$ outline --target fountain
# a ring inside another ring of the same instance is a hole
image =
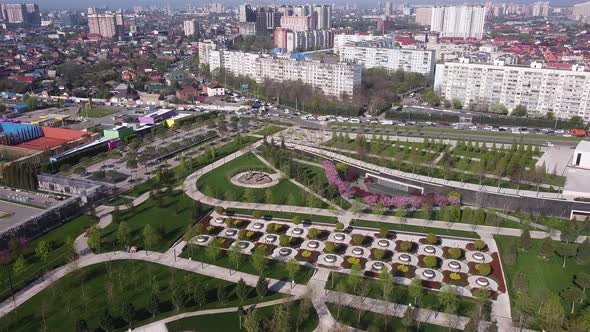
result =
[[[461,264],[459,262],[455,261],[450,261],[448,264],[449,268],[456,270],[459,270],[461,268]]]
[[[248,248],[249,244],[247,241],[239,241],[238,243],[238,247],[243,250],[244,249]]]
[[[335,255],[329,254],[324,257],[325,262],[330,263],[335,263],[337,259],[337,257]]]
[[[238,232],[237,230],[233,229],[228,229],[225,231],[225,235],[230,236],[235,236]]]
[[[485,259],[485,256],[481,253],[477,252],[472,255],[472,256],[475,260],[482,261],[482,263]]]
[[[490,284],[488,279],[483,277],[479,277],[476,279],[476,283],[481,286],[483,287],[487,287]]]
[[[317,241],[309,241],[307,245],[309,248],[316,249],[319,247],[319,242]]]
[[[279,250],[279,254],[282,256],[289,256],[291,254],[292,250],[289,248],[282,248]]]
[[[266,234],[265,241],[268,242],[272,242],[276,241],[277,237],[277,236],[272,234],[268,234],[267,236]]]
[[[410,262],[411,258],[410,255],[406,254],[402,254],[399,256],[399,260],[403,262]]]
[[[209,237],[205,235],[199,235],[196,240],[196,241],[200,243],[204,243],[204,242],[208,241]]]
[[[299,235],[303,234],[304,230],[301,228],[294,228],[292,231],[293,234],[295,235]]]
[[[388,247],[390,243],[388,242],[390,241],[383,239],[379,239],[381,240],[378,240],[377,244],[381,247]]]
[[[360,256],[364,254],[364,250],[362,248],[356,247],[352,249],[352,253],[355,255]]]
[[[436,251],[436,249],[432,246],[429,245],[429,246],[424,247],[424,251],[429,254],[434,254]]]
[[[429,279],[431,279],[435,277],[435,272],[433,270],[429,269],[425,270],[422,273],[423,276]]]
[[[372,268],[377,271],[379,271],[383,270],[384,266],[385,266],[384,263],[380,262],[375,262],[372,264]]]
[[[334,235],[334,239],[337,241],[344,241],[345,239],[345,235],[340,233]]]
[[[254,223],[252,227],[255,229],[259,230],[263,228],[265,226],[261,223],[259,222],[255,222],[257,223]]]
[[[218,224],[224,224],[225,222],[225,218],[224,218],[218,217],[220,218],[216,218],[215,222]]]

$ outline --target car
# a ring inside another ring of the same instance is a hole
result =
[[[553,147],[555,145],[551,142],[547,141],[546,143],[545,141],[545,146],[549,147]]]

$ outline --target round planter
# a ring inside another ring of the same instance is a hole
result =
[[[424,251],[429,254],[434,254],[436,251],[436,249],[432,246],[429,245],[429,246],[424,247]]]
[[[435,273],[433,270],[427,269],[422,272],[422,275],[426,278],[430,279],[434,278],[436,274]]]
[[[489,286],[490,283],[488,279],[483,277],[479,277],[476,279],[476,283],[480,286],[485,287]]]
[[[238,244],[238,248],[242,249],[246,249],[249,245],[249,243],[245,241],[239,241]]]
[[[204,243],[204,242],[208,241],[209,237],[204,235],[199,235],[196,240],[196,241],[200,243]]]
[[[352,253],[357,256],[360,256],[364,254],[364,249],[357,247],[352,249]]]
[[[334,237],[335,240],[340,241],[344,241],[345,239],[345,235],[343,234],[335,234]]]
[[[411,257],[407,254],[402,254],[399,256],[399,260],[403,262],[407,262],[406,263],[411,261]]]
[[[372,268],[377,271],[379,271],[383,270],[384,266],[385,266],[384,263],[380,262],[375,262],[372,264]]]
[[[277,236],[275,235],[270,234],[265,236],[265,241],[268,242],[273,242],[277,240]]]
[[[265,226],[261,223],[258,222],[254,223],[252,227],[255,229],[259,230],[263,228]]]
[[[448,263],[448,267],[455,270],[459,270],[461,268],[461,264],[459,262],[455,261],[451,261]]]
[[[334,255],[329,254],[324,257],[324,261],[328,263],[335,263],[337,259],[338,258]]]
[[[299,235],[303,234],[303,229],[301,228],[294,228],[292,231],[293,234],[295,235]]]
[[[474,253],[472,256],[475,260],[482,261],[482,263],[485,259],[485,256],[481,253],[477,252],[478,253]]]
[[[383,239],[381,239],[377,241],[378,246],[383,247],[388,247],[390,243],[388,242],[390,241]]]
[[[289,256],[291,254],[292,250],[293,249],[287,248],[282,248],[279,250],[279,254],[282,256]]]
[[[229,229],[225,231],[225,235],[230,236],[234,236],[238,233],[237,230],[233,229]]]
[[[317,241],[309,241],[307,244],[308,247],[312,249],[317,249],[319,246],[319,242]]]

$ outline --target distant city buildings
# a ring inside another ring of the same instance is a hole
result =
[[[199,33],[199,24],[197,20],[195,19],[191,19],[193,20],[185,20],[183,26],[183,28],[185,36],[189,36],[198,35]]]
[[[383,36],[372,35],[362,34],[334,34],[334,41],[333,45],[335,54],[340,54],[343,48],[348,45],[354,45],[354,43],[365,41],[371,41],[380,40],[384,38]]]
[[[429,26],[432,22],[432,7],[417,7],[415,11],[415,20],[416,24],[422,25],[425,26]]]
[[[2,3],[0,6],[0,19],[5,22],[9,24],[14,24],[32,26],[40,26],[41,22],[41,18],[39,8],[37,4],[28,4],[6,3]]]
[[[333,32],[329,30],[294,31],[283,28],[276,28],[274,34],[275,48],[280,48],[285,50],[288,52],[299,52],[331,48],[333,39]]]
[[[533,4],[532,11],[532,16],[535,17],[548,17],[550,13],[551,8],[550,7],[549,2],[537,2]]]
[[[431,31],[439,32],[441,37],[465,38],[463,39],[472,38],[481,39],[483,35],[483,31],[484,27],[486,8],[482,6],[438,6],[432,8]]]
[[[583,3],[577,4],[573,6],[573,11],[572,15],[574,20],[583,22],[587,23],[590,22],[590,2],[587,2]]]
[[[340,61],[359,64],[366,68],[383,68],[389,71],[402,70],[409,72],[419,73],[425,75],[430,76],[434,75],[435,63],[435,50],[425,50],[407,49],[387,47],[380,47],[369,42],[362,42],[352,46],[344,46],[340,53]]]
[[[466,59],[461,59],[457,62],[449,62],[437,65],[434,86],[441,96],[449,100],[457,99],[461,101],[466,109],[470,107],[486,109],[496,103],[504,104],[510,111],[519,105],[525,106],[530,114],[541,116],[546,116],[548,112],[553,112],[557,118],[568,119],[574,116],[581,116],[585,122],[590,121],[590,72],[585,71],[584,65],[573,65],[570,70],[562,70],[545,68],[542,62],[534,62],[529,66],[509,66],[499,59],[493,64],[477,64],[471,63]]]

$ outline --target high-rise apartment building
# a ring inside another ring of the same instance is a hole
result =
[[[362,70],[361,65],[341,63],[323,63],[319,61],[303,61],[286,58],[267,57],[257,54],[223,50],[208,50],[208,58],[200,57],[200,61],[209,65],[210,70],[222,70],[236,76],[247,76],[259,83],[269,80],[278,82],[289,81],[300,81],[320,90],[327,96],[342,98],[344,96],[352,96],[360,89]]]
[[[485,109],[495,103],[501,103],[511,110],[520,105],[525,106],[530,114],[545,116],[551,111],[557,118],[568,119],[574,116],[581,116],[585,122],[590,121],[590,72],[585,71],[584,66],[574,64],[570,70],[564,70],[544,68],[543,64],[539,62],[534,62],[529,66],[507,66],[499,59],[493,64],[470,63],[467,59],[462,58],[457,62],[449,62],[437,65],[436,70],[434,88],[445,98],[449,100],[456,99],[460,100],[466,109],[470,107]]]
[[[15,24],[33,26],[39,26],[41,22],[41,18],[39,8],[37,4],[28,4],[4,3],[0,5],[0,18],[4,21],[9,24]]]
[[[113,38],[116,34],[116,24],[115,15],[111,14],[92,14],[88,16],[88,20],[89,32],[92,34],[96,34],[100,35],[105,38]]]
[[[331,27],[331,23],[332,7],[329,5],[317,5],[313,7],[313,12],[317,17],[317,29],[330,29]]]
[[[391,0],[389,0],[385,2],[384,11],[384,15],[387,16],[392,16],[393,14],[393,4]]]
[[[574,5],[572,15],[574,20],[585,22],[590,22],[590,2],[584,2],[586,3],[582,3]]]
[[[380,67],[390,71],[403,70],[407,72],[412,72],[430,76],[434,74],[435,64],[435,50],[423,50],[382,47],[375,46],[368,42],[361,42],[356,45],[343,47],[340,56],[340,61],[359,64],[366,68],[375,68]]]
[[[429,26],[432,22],[432,7],[417,7],[415,11],[415,23],[423,26]]]
[[[431,31],[439,32],[442,37],[449,37],[472,38],[481,39],[483,35],[486,8],[482,6],[438,6],[432,8]]]
[[[288,52],[299,52],[331,48],[333,40],[333,32],[330,30],[316,30],[294,31],[284,28],[276,28],[274,34],[275,48],[280,48],[285,50]]]
[[[537,2],[533,4],[532,9],[532,16],[535,17],[548,17],[550,13],[551,9],[549,2]]]
[[[255,22],[256,20],[256,13],[249,4],[241,4],[238,9],[238,18],[240,23],[251,22]]]
[[[311,16],[282,16],[280,20],[280,27],[286,29],[294,31],[306,31],[311,30]]]
[[[190,36],[199,34],[199,22],[195,19],[191,19],[193,20],[185,20],[183,26],[183,28],[185,36]]]
[[[334,47],[334,54],[340,54],[343,48],[343,47],[353,45],[358,42],[367,41],[371,41],[380,40],[384,38],[383,36],[370,35],[362,34],[335,34],[333,43]]]

